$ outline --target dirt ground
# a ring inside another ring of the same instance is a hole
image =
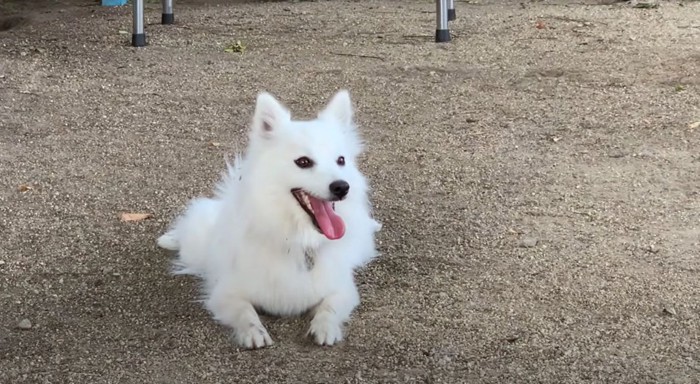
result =
[[[660,2],[657,9],[635,8],[625,2],[458,1],[451,44],[434,44],[434,2],[428,0],[281,2],[176,1],[176,26],[161,26],[159,2],[147,1],[148,48],[130,48],[131,8],[105,8],[90,0],[0,1],[0,198],[0,383],[438,383],[700,383],[700,1]],[[263,319],[277,345],[265,351],[239,351],[197,302],[197,281],[168,274],[171,255],[157,248],[154,240],[191,197],[209,193],[223,167],[223,156],[242,147],[257,92],[272,91],[300,118],[311,117],[338,88],[350,88],[368,150],[361,163],[372,184],[377,216],[385,225],[379,238],[380,258],[357,275],[363,301],[347,328],[347,340],[335,348],[319,348],[305,337],[307,319]],[[140,222],[120,222],[121,212],[147,212],[154,217]],[[246,47],[245,52],[224,52],[236,40]]]

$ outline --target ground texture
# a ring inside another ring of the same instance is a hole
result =
[[[130,8],[102,8],[94,1],[0,2],[0,337],[0,383],[359,383],[363,382],[488,383],[699,383],[700,372],[700,1],[661,2],[651,10],[616,1],[457,2],[458,21],[452,23],[453,43],[435,45],[433,1],[360,1],[274,2],[176,1],[176,26],[160,26],[159,3],[147,1],[148,48],[130,48]],[[243,146],[256,94],[263,89],[274,93],[301,118],[311,117],[339,87],[351,89],[367,151],[361,166],[371,180],[377,218],[385,224],[379,239],[381,257],[357,275],[363,300],[348,328],[347,341],[334,348],[319,348],[306,339],[307,319],[263,319],[277,345],[262,351],[240,351],[231,344],[227,330],[215,324],[197,302],[197,281],[168,274],[170,255],[156,247],[155,240],[190,197],[208,193],[223,168],[223,156]],[[150,212],[150,220],[120,222],[121,212]],[[239,40],[245,52],[224,51]]]

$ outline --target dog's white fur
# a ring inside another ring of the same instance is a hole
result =
[[[342,340],[342,327],[360,301],[354,280],[354,270],[370,261],[376,255],[374,235],[382,226],[372,218],[367,182],[356,166],[356,160],[363,148],[353,120],[353,110],[349,94],[344,90],[337,93],[314,121],[293,121],[289,111],[270,94],[262,93],[258,96],[246,153],[229,166],[213,197],[194,199],[170,229],[157,240],[160,247],[178,252],[176,273],[194,274],[203,279],[205,306],[217,321],[232,328],[237,344],[248,349],[272,345],[272,340],[256,313],[256,308],[269,314],[283,316],[297,315],[312,310],[313,315],[309,331],[317,344],[332,345]],[[344,237],[330,241],[318,231],[291,192],[292,188],[300,188],[322,199],[331,200],[329,184],[336,180],[345,180],[351,187],[346,198],[335,203],[335,212],[344,220],[346,228]],[[303,156],[313,159],[315,166],[305,169],[298,167],[294,161]],[[345,166],[337,164],[338,156],[345,156]],[[314,260],[310,268],[308,257]]]

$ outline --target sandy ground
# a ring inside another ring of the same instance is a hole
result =
[[[458,2],[453,43],[435,45],[433,1],[342,1],[249,3],[217,1],[176,1],[176,26],[161,26],[158,2],[147,2],[148,48],[130,48],[130,8],[103,8],[87,0],[46,1],[44,7],[11,0],[0,5],[0,134],[0,383],[408,383],[700,383],[700,1],[661,2],[657,9],[641,9],[617,2]],[[338,88],[350,88],[368,149],[362,165],[374,188],[373,200],[384,228],[378,241],[382,256],[358,275],[363,301],[349,325],[347,341],[334,348],[319,348],[305,338],[307,319],[264,319],[277,345],[262,351],[241,351],[198,304],[196,280],[168,275],[170,255],[156,247],[155,239],[190,197],[208,193],[223,168],[223,156],[242,146],[257,91],[269,90],[290,106],[298,118],[311,117]],[[142,222],[121,223],[121,212],[148,212],[154,216]],[[247,48],[242,54],[223,50],[238,39]]]

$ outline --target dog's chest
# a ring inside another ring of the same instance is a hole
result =
[[[261,267],[257,288],[253,294],[255,304],[271,314],[289,315],[302,313],[318,303],[328,292],[328,287],[323,276],[318,274],[315,252],[308,252],[300,250],[296,255],[289,254],[284,258],[270,261]]]
[[[307,249],[303,251],[304,255],[304,260],[303,265],[299,265],[301,266],[299,267],[308,272],[310,272],[314,269],[316,261],[317,253],[318,252],[314,249]]]

